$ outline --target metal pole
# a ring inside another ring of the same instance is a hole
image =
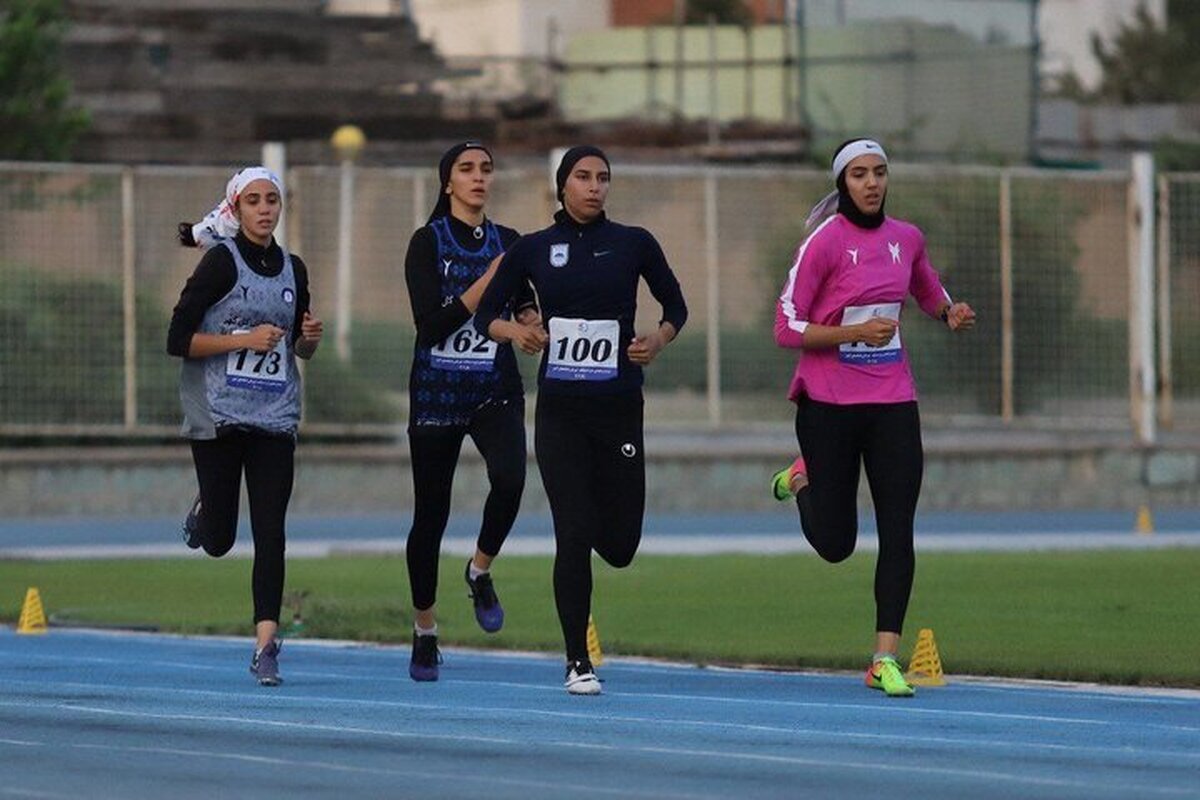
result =
[[[426,182],[423,173],[413,176],[412,198],[413,206],[413,229],[419,229],[425,226],[429,207],[427,200]],[[441,192],[441,186],[437,190]]]
[[[684,22],[686,11],[686,0],[675,0],[675,52],[674,75],[675,113],[678,119],[682,119],[684,114]]]
[[[336,273],[336,311],[335,344],[336,353],[340,361],[349,361],[351,353],[350,342],[351,318],[353,204],[354,186],[354,165],[352,159],[341,160],[340,172],[338,243],[338,253]]]
[[[1141,444],[1150,445],[1156,441],[1155,398],[1154,321],[1153,317],[1154,293],[1154,235],[1156,228],[1154,220],[1154,166],[1150,153],[1137,153],[1132,156],[1129,188],[1128,223],[1130,284],[1130,373],[1131,415],[1136,436]]]
[[[1015,416],[1014,379],[1015,375],[1014,352],[1013,264],[1012,228],[1011,173],[1004,169],[1000,174],[999,197],[1001,322],[1001,418],[1006,423],[1012,422]]]
[[[1158,210],[1157,313],[1159,388],[1158,422],[1164,428],[1173,428],[1172,316],[1170,297],[1171,291],[1170,202],[1170,185],[1166,175],[1158,175]]]
[[[124,397],[123,422],[126,430],[132,430],[137,424],[137,331],[136,308],[136,257],[134,172],[132,168],[126,167],[121,172],[122,220],[122,286],[124,373]]]
[[[720,426],[722,419],[722,412],[720,334],[720,278],[718,216],[718,193],[717,174],[710,167],[705,173],[705,217],[707,284],[706,299],[707,303],[706,350],[707,397],[709,423],[714,427]]]
[[[716,19],[714,15],[709,15],[708,20],[709,80],[708,145],[713,146],[719,144],[718,99],[717,45]]]
[[[285,181],[286,187],[287,171],[286,146],[280,142],[267,142],[262,145],[262,164]],[[288,215],[285,213],[280,216],[279,222],[274,233],[275,240],[285,249],[289,249],[287,234],[287,219]]]

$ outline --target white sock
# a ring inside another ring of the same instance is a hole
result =
[[[421,627],[420,625],[414,624],[414,630],[418,636],[436,636],[438,632],[438,627],[436,623],[430,628],[426,629]]]
[[[897,654],[888,652],[878,652],[873,655],[872,662],[873,664],[878,662],[884,658],[891,658],[895,660],[897,659]]]
[[[476,567],[474,561],[472,560],[469,565],[469,575],[471,580],[476,580],[480,575],[489,573],[490,569],[480,569]]]

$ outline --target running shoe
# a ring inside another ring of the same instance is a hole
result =
[[[772,477],[771,482],[772,492],[775,499],[782,502],[794,497],[798,491],[804,488],[808,483],[806,467],[803,456],[798,456],[792,464],[776,472]]]
[[[568,662],[567,666],[564,685],[568,693],[576,695],[597,695],[601,693],[601,685],[589,660],[584,659]]]
[[[283,681],[279,674],[278,661],[278,656],[282,646],[278,640],[272,640],[263,649],[255,651],[250,667],[250,673],[255,676],[260,686],[277,686]]]
[[[182,527],[184,543],[191,549],[196,549],[201,546],[200,527],[201,497],[197,495],[193,502],[185,519]]]
[[[914,688],[905,680],[903,672],[895,659],[889,656],[881,658],[873,663],[866,673],[865,678],[865,684],[870,688],[881,690],[889,697],[912,697],[915,692]]]
[[[469,597],[473,600],[475,617],[479,625],[485,632],[492,633],[499,631],[502,627],[504,620],[504,611],[496,594],[491,574],[486,572],[481,574],[473,580],[470,575],[471,560],[469,560],[465,569],[464,576],[470,592]]]
[[[437,634],[419,635],[414,630],[414,639],[411,654],[409,673],[413,681],[426,682],[437,681],[439,676],[439,665],[442,661],[437,643],[438,639]]]

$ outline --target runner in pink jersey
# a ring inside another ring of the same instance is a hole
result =
[[[805,536],[822,558],[837,563],[853,553],[857,535],[857,495],[861,470],[865,467],[877,521],[879,548],[875,579],[876,621],[875,653],[865,683],[894,697],[914,694],[895,659],[914,576],[913,523],[923,471],[923,453],[915,388],[901,322],[906,299],[911,293],[921,310],[954,331],[970,330],[976,317],[968,304],[952,301],[928,259],[923,234],[912,224],[887,217],[883,211],[888,185],[888,159],[882,147],[871,139],[857,139],[844,143],[834,156],[832,173],[838,187],[815,207],[807,220],[810,233],[799,248],[776,308],[775,339],[780,346],[802,350],[788,391],[797,406],[796,427],[801,457],[773,477],[775,499],[795,498]]]

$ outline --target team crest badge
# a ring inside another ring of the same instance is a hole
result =
[[[568,263],[569,257],[569,243],[562,243],[560,244],[552,244],[550,248],[549,262],[552,267],[563,267]]]

